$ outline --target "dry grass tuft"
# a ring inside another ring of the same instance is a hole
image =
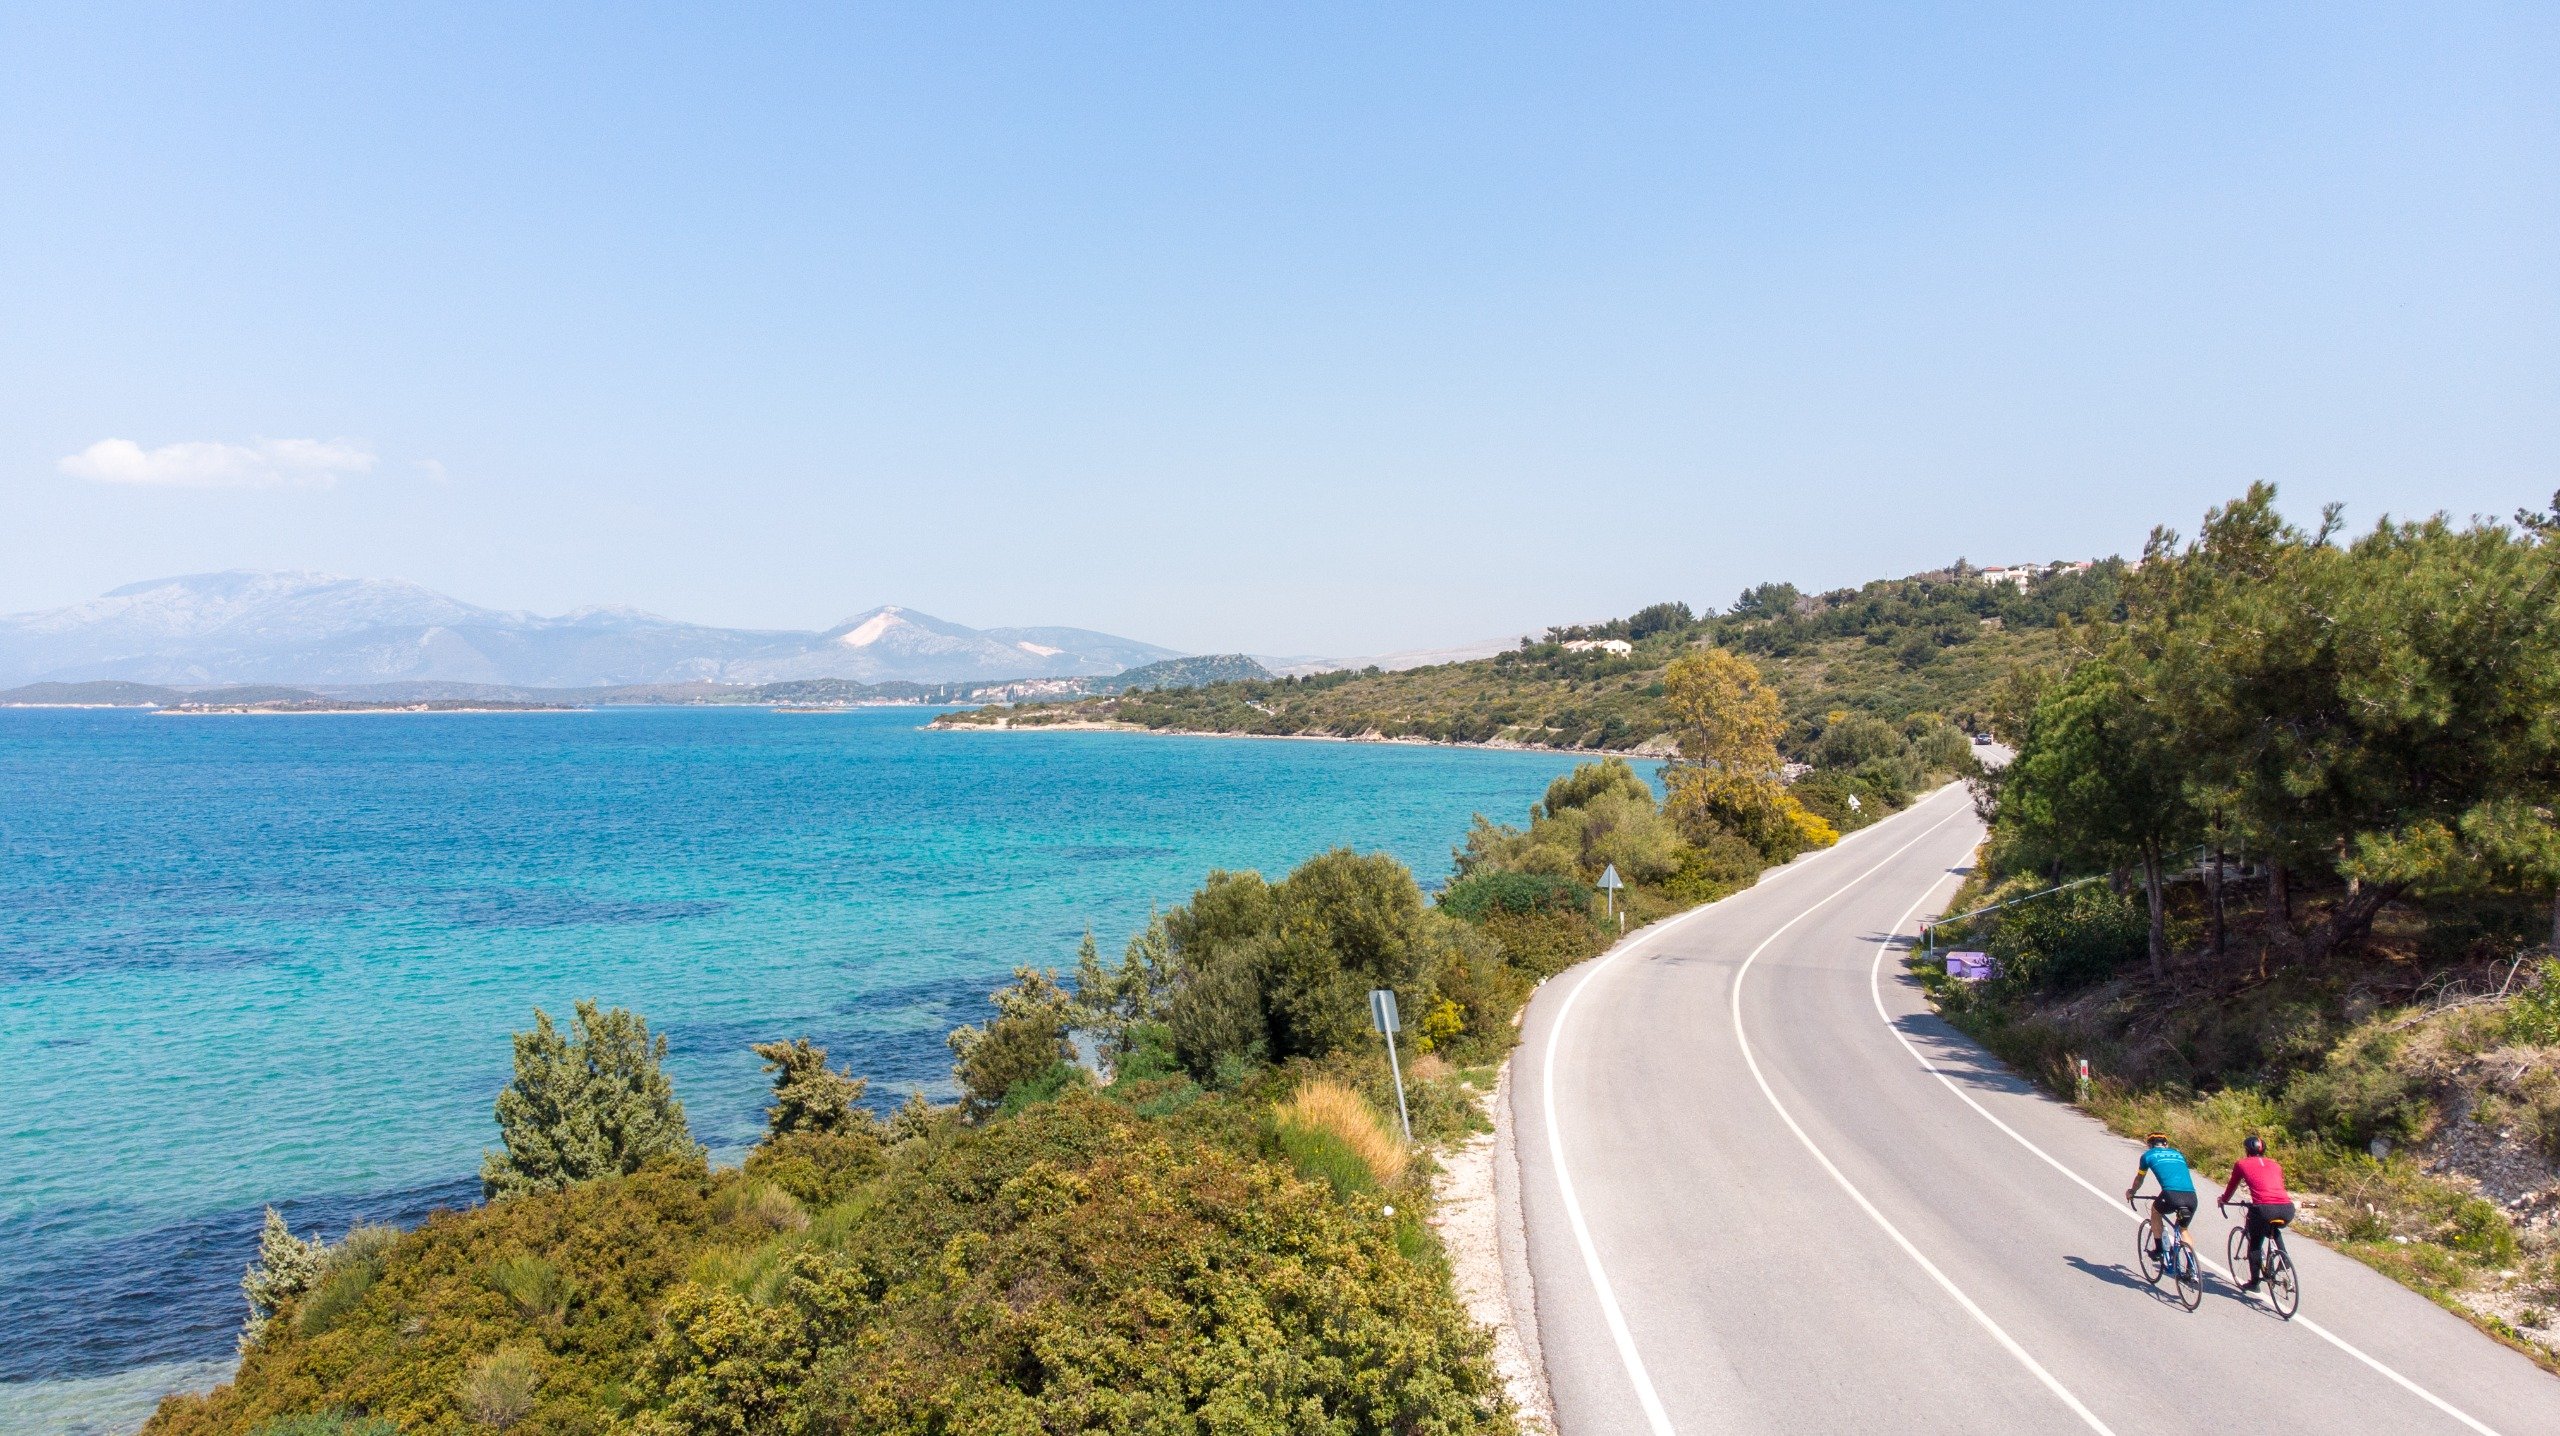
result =
[[[729,1187],[713,1200],[712,1208],[714,1217],[749,1231],[777,1234],[804,1230],[809,1224],[809,1217],[799,1201],[771,1182],[751,1179]]]
[[[1355,1089],[1333,1079],[1315,1078],[1301,1085],[1286,1102],[1277,1105],[1274,1112],[1283,1128],[1326,1136],[1357,1157],[1376,1185],[1392,1185],[1403,1175],[1411,1156],[1391,1125]]]
[[[533,1353],[524,1348],[505,1348],[473,1361],[457,1390],[458,1404],[471,1420],[496,1430],[504,1430],[530,1415],[535,1405],[535,1394],[540,1378]]]

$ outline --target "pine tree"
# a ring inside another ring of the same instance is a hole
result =
[[[990,995],[999,1015],[983,1028],[971,1024],[955,1029],[946,1040],[956,1059],[956,1075],[965,1091],[964,1106],[970,1118],[980,1118],[998,1109],[1013,1086],[1039,1079],[1074,1057],[1067,1034],[1090,1025],[1091,1014],[1066,993],[1049,971],[1025,967],[1015,969],[1015,983]]]
[[[842,1134],[872,1123],[871,1113],[856,1107],[867,1088],[867,1081],[826,1066],[827,1051],[802,1038],[755,1045],[751,1049],[774,1075],[774,1105],[768,1109],[769,1134],[777,1136],[800,1132]]]
[[[496,1101],[496,1115],[505,1151],[484,1154],[483,1192],[491,1200],[533,1191],[556,1190],[578,1181],[631,1172],[658,1155],[701,1157],[663,1067],[667,1046],[663,1035],[652,1040],[645,1019],[622,1008],[600,1011],[591,1000],[577,1003],[572,1035],[564,1036],[538,1008],[534,1030],[515,1035],[514,1079]]]
[[[268,1324],[287,1301],[308,1291],[319,1277],[328,1253],[327,1244],[294,1237],[280,1214],[271,1206],[266,1208],[258,1258],[245,1271],[240,1286],[251,1308],[238,1343],[244,1351],[258,1342]]]

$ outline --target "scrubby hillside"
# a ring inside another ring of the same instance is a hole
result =
[[[1387,673],[1375,670],[1214,684],[1192,689],[978,710],[939,719],[946,726],[1012,726],[1104,722],[1162,731],[1401,738],[1667,753],[1672,722],[1663,704],[1663,668],[1681,654],[1721,645],[1756,659],[1775,686],[1793,726],[1786,745],[1792,757],[1817,737],[1824,714],[1845,708],[1897,721],[1920,711],[1969,717],[1985,710],[2000,679],[2019,668],[2061,661],[2064,625],[2107,619],[2115,614],[2122,567],[2112,562],[2077,571],[2061,570],[2023,585],[1988,581],[1964,568],[1810,596],[1783,584],[1755,587],[1726,612],[1698,618],[1683,604],[1663,604],[1609,624],[1551,630],[1545,639],[1487,659]]]

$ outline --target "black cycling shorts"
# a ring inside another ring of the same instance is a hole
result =
[[[2152,1203],[2154,1212],[2171,1217],[2182,1230],[2193,1221],[2198,1209],[2198,1197],[2194,1191],[2165,1191],[2155,1194]]]
[[[2293,1202],[2264,1204],[2250,1204],[2245,1228],[2249,1235],[2256,1237],[2273,1230],[2278,1223],[2289,1223],[2295,1219],[2298,1210]]]

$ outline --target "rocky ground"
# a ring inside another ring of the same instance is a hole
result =
[[[2560,1055],[2551,1048],[2507,1046],[2465,1054],[2458,1016],[2429,1023],[2413,1042],[2405,1059],[2431,1079],[2443,1108],[2442,1118],[2412,1152],[2428,1173],[2457,1183],[2502,1208],[2517,1233],[2522,1258],[2512,1267],[2479,1277],[2455,1296],[2463,1305],[2510,1328],[2514,1334],[2560,1359],[2560,1172],[2548,1135],[2538,1129],[2549,1119],[2553,1094],[2560,1091]]]

